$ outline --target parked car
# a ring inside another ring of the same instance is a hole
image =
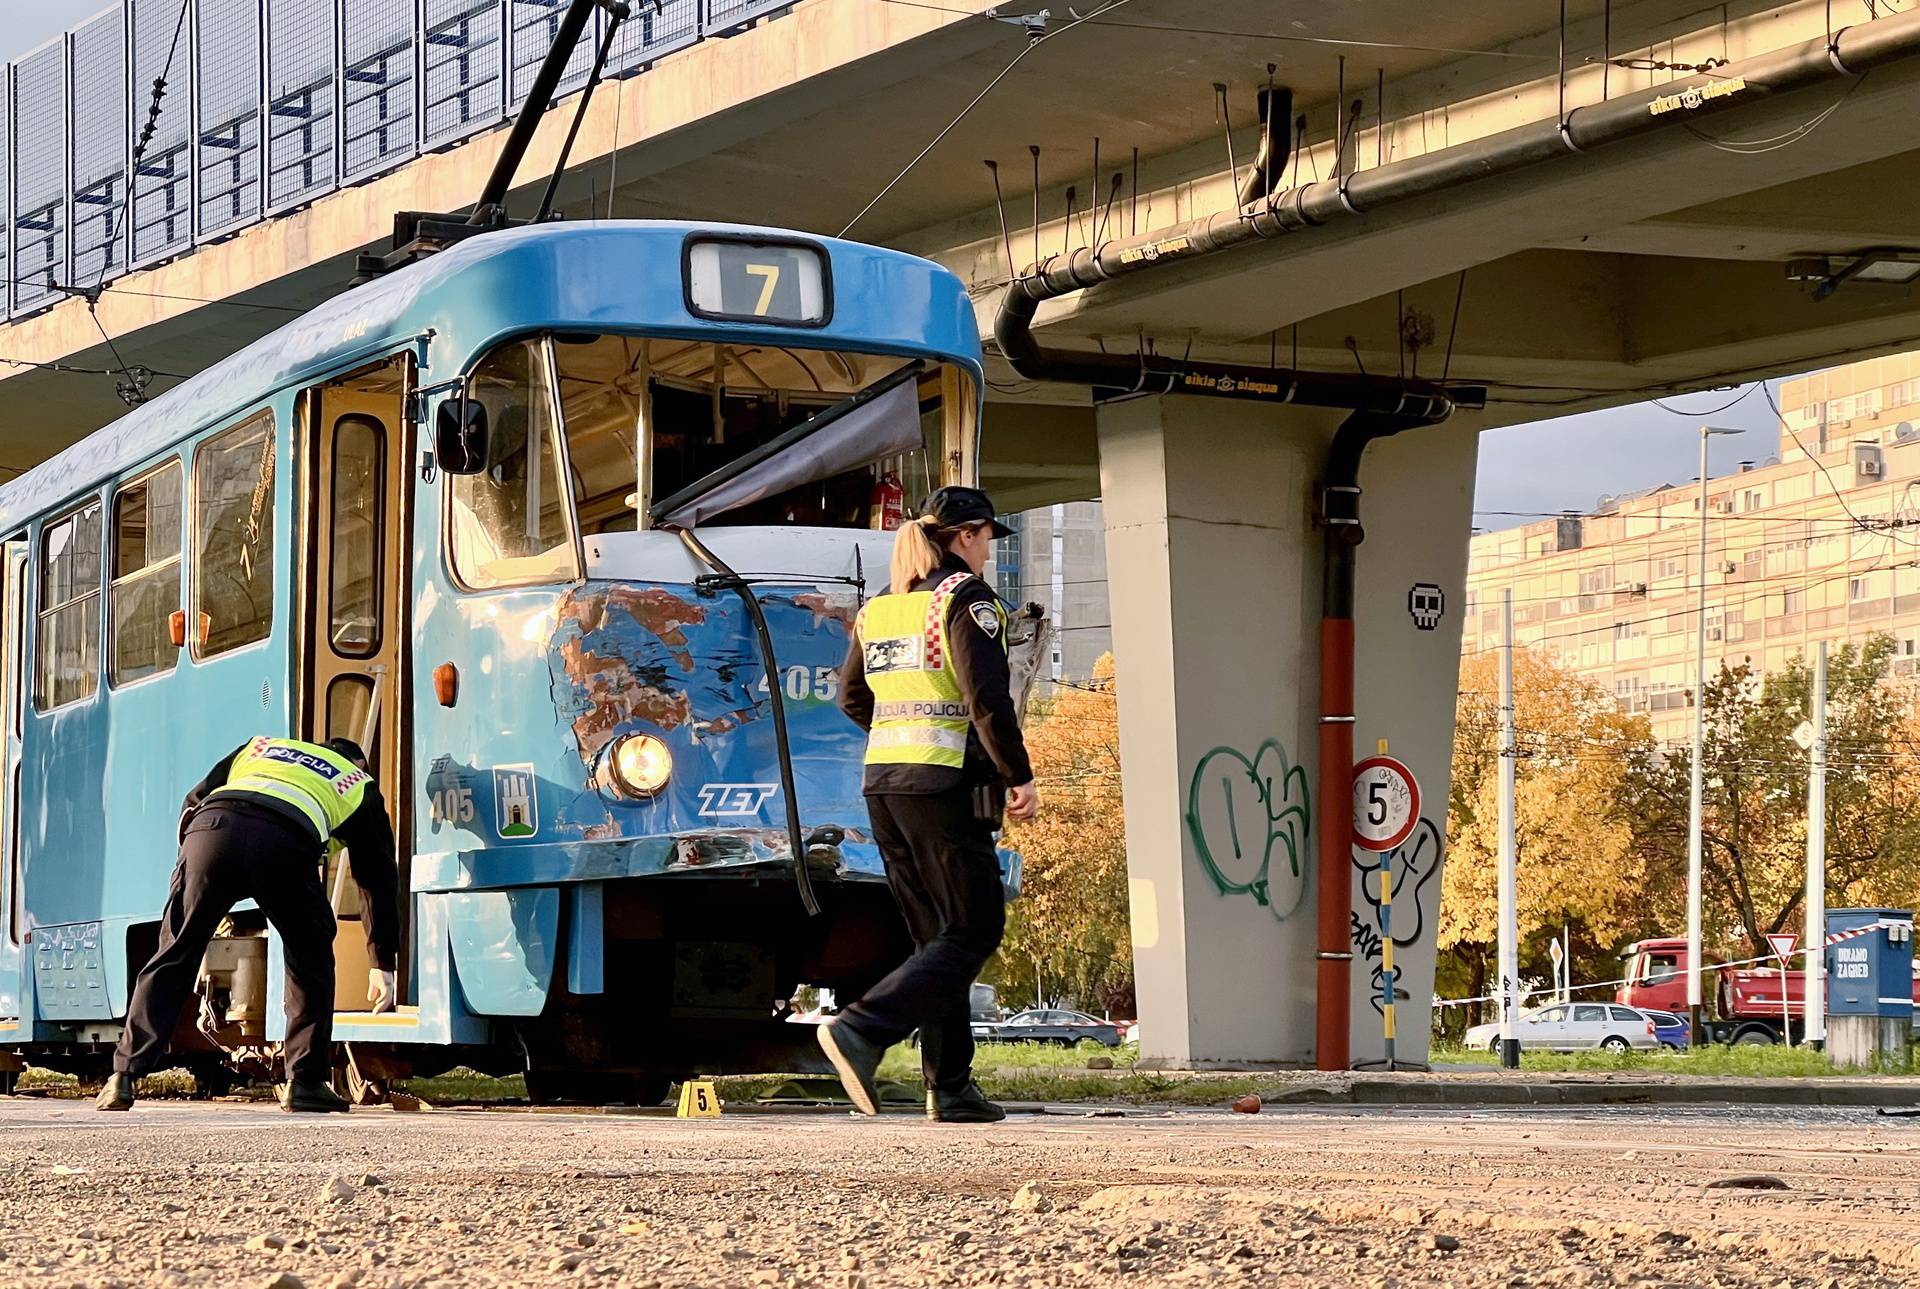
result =
[[[1690,1025],[1687,1018],[1670,1012],[1656,1011],[1642,1008],[1646,1015],[1654,1022],[1656,1037],[1662,1047],[1677,1050],[1687,1050],[1690,1045]]]
[[[1651,1050],[1659,1047],[1655,1023],[1645,1011],[1624,1005],[1600,1003],[1557,1003],[1522,1014],[1515,1032],[1522,1050],[1572,1051],[1581,1049],[1602,1048],[1612,1051]],[[1471,1027],[1463,1038],[1465,1047],[1498,1053],[1500,1025],[1496,1022]]]
[[[1069,1046],[1090,1039],[1110,1048],[1121,1044],[1120,1028],[1113,1023],[1099,1020],[1079,1012],[1062,1009],[1032,1009],[1020,1013],[995,1026],[987,1037],[1004,1042],[1046,1042]],[[980,1037],[980,1026],[975,1025],[976,1037]]]

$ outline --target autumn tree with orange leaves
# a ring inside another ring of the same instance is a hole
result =
[[[1517,907],[1522,978],[1551,980],[1550,942],[1570,932],[1574,980],[1607,980],[1619,963],[1610,955],[1646,916],[1645,867],[1637,847],[1628,790],[1630,765],[1652,742],[1645,718],[1621,714],[1612,697],[1578,676],[1521,649],[1514,659],[1514,702],[1519,756],[1516,763]],[[1492,652],[1463,659],[1460,675],[1438,942],[1441,995],[1478,997],[1491,991],[1497,934],[1498,808],[1500,746],[1499,654]]]
[[[1038,820],[1011,827],[1005,842],[1023,855],[1023,896],[1009,905],[1006,937],[990,974],[1006,1007],[1027,1006],[1038,996],[1126,1019],[1135,1015],[1114,659],[1107,653],[1096,664],[1092,681],[1085,685],[1050,684],[1037,696],[1026,723],[1026,741],[1044,807]]]

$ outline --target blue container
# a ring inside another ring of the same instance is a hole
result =
[[[1830,909],[1826,922],[1830,941],[1854,931],[1863,933],[1831,942],[1826,949],[1827,1013],[1831,1016],[1864,1016],[1911,1021],[1912,1011],[1913,913],[1905,909]]]

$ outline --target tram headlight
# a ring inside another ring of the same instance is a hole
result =
[[[666,786],[672,771],[672,756],[667,746],[661,739],[649,734],[631,734],[618,739],[608,751],[604,767],[609,784],[619,795],[634,799],[646,799],[655,796]]]

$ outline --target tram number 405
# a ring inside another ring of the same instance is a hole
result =
[[[463,786],[455,786],[429,792],[429,814],[432,821],[438,823],[469,824],[474,821],[476,814],[472,788]]]
[[[824,703],[831,703],[837,700],[840,684],[839,669],[829,666],[812,667],[794,666],[783,669],[782,692],[789,701],[815,700]],[[755,687],[759,693],[771,693],[767,677],[763,674]]]

